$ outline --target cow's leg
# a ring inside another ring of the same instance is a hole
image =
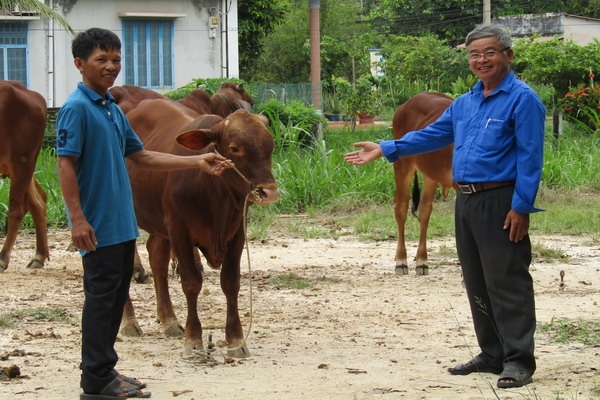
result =
[[[35,228],[36,236],[36,253],[27,266],[29,268],[42,268],[49,257],[49,251],[47,233],[47,210],[46,206],[47,202],[47,196],[37,181],[33,178],[31,181],[27,194],[27,198],[28,208],[31,214]]]
[[[228,354],[230,357],[243,358],[250,356],[250,352],[247,346],[244,335],[239,315],[238,303],[238,299],[240,288],[240,260],[244,245],[244,238],[243,227],[241,227],[235,239],[232,243],[223,264],[220,276],[220,282],[222,290],[226,298],[227,304],[226,331],[226,340],[228,344]]]
[[[142,264],[136,244],[134,255],[134,262],[133,277],[136,283],[145,283],[149,280],[150,276],[145,270]]]
[[[125,336],[141,337],[143,334],[136,317],[134,308],[130,297],[128,297],[124,307],[124,310],[122,318],[121,325],[120,333]]]
[[[414,170],[408,162],[408,159],[400,159],[394,163],[394,170],[396,186],[396,191],[394,201],[394,212],[397,225],[397,229],[398,235],[396,252],[395,257],[395,273],[402,275],[408,275],[408,270],[407,253],[405,239],[405,225],[407,218],[409,201],[410,185]]]
[[[0,272],[4,272],[8,267],[10,260],[11,253],[23,219],[27,211],[27,202],[26,198],[32,178],[33,171],[18,170],[14,174],[9,176],[10,180],[8,215],[7,221],[8,229],[4,244],[0,253]]]
[[[427,236],[428,226],[433,207],[432,206],[438,183],[424,176],[423,181],[424,179],[423,191],[419,206],[419,223],[420,227],[419,238],[419,242],[416,257],[416,275],[429,275],[429,268],[427,264]]]
[[[158,321],[163,327],[166,336],[179,337],[183,335],[183,327],[179,324],[175,314],[169,292],[168,283],[168,268],[170,256],[170,245],[168,240],[160,238],[150,235],[146,244],[149,255],[149,260],[152,272],[156,294],[157,308],[157,317]]]
[[[184,357],[189,358],[193,357],[198,358],[206,357],[202,336],[202,327],[198,315],[198,297],[202,288],[203,280],[202,271],[197,267],[194,252],[194,248],[193,244],[184,234],[176,235],[178,239],[172,248],[174,255],[178,261],[179,272],[181,279],[182,289],[186,298],[187,310],[187,316],[185,328]]]

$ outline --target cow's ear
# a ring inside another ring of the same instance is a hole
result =
[[[240,99],[240,100],[237,101],[237,108],[239,109],[243,109],[248,111],[252,111],[252,105],[246,101]]]
[[[179,144],[189,149],[194,150],[200,150],[211,144],[211,131],[208,129],[195,129],[178,135],[176,139]]]
[[[268,117],[262,114],[255,114],[258,118],[265,126],[269,126],[269,121]]]

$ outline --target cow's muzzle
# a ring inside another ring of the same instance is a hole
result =
[[[255,187],[252,191],[252,198],[254,203],[263,205],[267,205],[279,201],[280,196],[279,192],[277,188]]]

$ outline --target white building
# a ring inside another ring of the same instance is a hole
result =
[[[112,30],[122,39],[123,68],[115,85],[131,84],[162,91],[182,86],[197,78],[233,78],[239,76],[237,0],[43,0],[46,4],[64,16],[76,34],[93,26]],[[80,75],[74,66],[71,50],[72,34],[58,24],[25,10],[15,9],[0,15],[0,80],[21,80],[27,87],[40,93],[46,98],[48,107],[60,107],[80,80]]]
[[[551,38],[557,36],[572,41],[578,45],[583,46],[587,45],[595,39],[600,40],[600,20],[586,17],[578,16],[562,13],[546,13],[544,14],[529,14],[506,16],[500,17],[494,21],[506,27],[510,31],[512,38],[530,37],[538,33],[542,38]]]

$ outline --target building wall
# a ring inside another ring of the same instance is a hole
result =
[[[571,40],[579,45],[584,46],[590,43],[594,40],[600,40],[600,20],[579,17],[565,16],[564,19],[564,38]]]
[[[544,14],[528,14],[512,16],[503,16],[493,21],[499,23],[508,28],[514,38],[532,36],[535,34],[539,34],[545,37],[560,36],[572,41],[579,45],[584,46],[588,44],[595,39],[600,40],[600,20],[576,16],[560,13],[548,13]]]
[[[140,20],[153,16],[162,19],[174,19],[174,87],[180,87],[197,78],[209,78],[238,77],[237,0],[115,0],[111,1],[85,0],[45,0],[47,4],[63,15],[76,33],[80,32],[92,27],[102,27],[113,31],[122,39],[122,19],[130,16]],[[39,92],[47,99],[49,107],[60,107],[81,79],[79,73],[74,66],[71,51],[71,43],[73,36],[60,25],[48,20],[35,19],[26,21],[29,28],[28,44],[29,48],[29,88]],[[114,84],[123,85],[122,73]]]

